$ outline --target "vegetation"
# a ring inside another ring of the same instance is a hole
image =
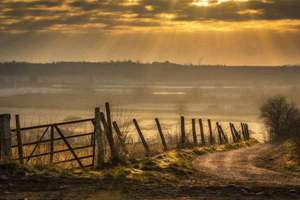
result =
[[[265,104],[261,108],[261,116],[264,120],[265,124],[269,131],[271,138],[271,142],[280,144],[278,155],[275,159],[275,165],[279,166],[283,165],[284,168],[294,171],[300,171],[300,154],[299,156],[300,148],[300,111],[293,102],[289,102],[285,97],[281,96],[276,96],[267,100]]]
[[[162,183],[177,183],[183,177],[189,176],[193,174],[194,170],[192,162],[197,156],[209,153],[222,152],[245,147],[252,146],[258,142],[254,139],[250,139],[249,141],[232,144],[221,145],[217,145],[209,147],[197,147],[182,149],[175,149],[152,157],[148,157],[136,160],[131,160],[131,162],[126,165],[119,166],[112,168],[110,166],[101,171],[89,169],[83,169],[65,170],[51,166],[45,166],[47,165],[39,166],[34,165],[28,166],[21,166],[17,164],[10,164],[6,166],[2,165],[1,170],[12,176],[47,176],[75,178],[84,178],[99,179],[109,181],[120,181],[124,180],[141,182],[146,183],[148,182],[161,184]]]
[[[263,118],[265,124],[269,131],[272,141],[275,142],[285,141],[286,139],[293,138],[300,139],[300,114],[299,110],[293,102],[289,102],[285,97],[281,96],[276,96],[271,98],[270,98],[264,103],[260,109],[261,113],[261,117]]]

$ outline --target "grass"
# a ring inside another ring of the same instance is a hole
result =
[[[92,179],[97,179],[115,181],[120,181],[124,180],[129,181],[136,181],[145,183],[149,182],[154,183],[158,183],[175,184],[179,182],[182,177],[187,177],[193,174],[195,171],[192,165],[192,161],[198,156],[210,153],[221,152],[242,148],[254,145],[258,142],[253,139],[248,141],[239,143],[222,145],[217,145],[209,147],[203,147],[199,146],[182,149],[174,149],[157,155],[152,157],[147,157],[134,160],[127,164],[114,167],[108,167],[102,170],[84,169],[79,169],[67,170],[49,165],[31,165],[21,166],[18,164],[10,164],[3,169],[3,165],[1,169],[8,172],[10,174],[16,176],[22,175],[31,176],[42,176],[65,177],[73,178],[72,177]]]
[[[300,172],[300,164],[299,155],[296,155],[300,153],[298,152],[297,151],[297,144],[295,140],[289,139],[290,140],[286,140],[280,147],[281,152],[282,150],[282,154],[277,161],[278,162],[280,162],[284,164],[285,169],[290,170],[288,171]]]

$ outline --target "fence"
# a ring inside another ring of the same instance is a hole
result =
[[[127,160],[132,157],[130,149],[136,150],[138,144],[143,148],[145,156],[149,156],[154,154],[154,146],[149,145],[149,141],[145,138],[137,119],[131,119],[140,142],[129,144],[122,132],[117,121],[113,121],[111,116],[110,105],[106,103],[104,112],[100,112],[100,108],[96,108],[94,114],[93,118],[56,123],[27,127],[20,127],[20,115],[15,115],[15,129],[10,128],[11,119],[10,114],[6,114],[0,115],[0,157],[2,163],[17,161],[23,164],[63,165],[64,168],[72,168],[77,167],[84,168],[91,167],[102,168],[108,160],[113,164],[117,164],[123,160]],[[173,140],[167,138],[159,119],[158,117],[154,119],[159,139],[159,144],[164,152],[174,148],[184,148],[188,146],[226,144],[231,142],[236,143],[241,141],[250,139],[250,133],[248,124],[244,123],[240,123],[239,131],[234,123],[229,123],[230,133],[227,135],[221,123],[216,122],[213,131],[213,125],[212,120],[207,119],[207,131],[204,127],[205,121],[202,119],[191,119],[191,133],[187,132],[187,124],[185,116],[180,116],[180,132],[179,139]],[[84,126],[87,122],[91,128],[91,131],[76,133],[79,131],[70,130],[68,126]],[[32,160],[40,159],[39,163]],[[35,130],[36,137],[31,137],[34,133]],[[197,123],[198,127],[199,132],[197,132]]]

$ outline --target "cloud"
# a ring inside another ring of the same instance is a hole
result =
[[[16,32],[55,31],[74,30],[74,32],[83,30],[106,31],[116,30],[145,29],[161,27],[162,28],[175,28],[186,27],[190,25],[202,27],[206,24],[212,26],[217,22],[228,23],[230,22],[235,23],[242,22],[244,23],[256,21],[270,22],[271,25],[273,21],[289,22],[286,26],[287,30],[299,30],[300,12],[300,0],[210,0],[206,7],[200,2],[203,0],[92,0],[21,0],[2,0],[0,4],[0,31],[5,32]]]

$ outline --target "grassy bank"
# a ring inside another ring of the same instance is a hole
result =
[[[222,152],[251,146],[257,143],[257,141],[253,139],[249,140],[250,141],[232,144],[209,146],[211,147],[193,147],[181,149],[174,149],[164,153],[151,157],[146,157],[141,159],[133,160],[129,163],[125,165],[115,166],[116,167],[109,166],[103,170],[85,169],[64,170],[51,166],[21,166],[18,164],[1,165],[1,172],[14,176],[48,176],[71,177],[76,177],[98,179],[108,179],[115,180],[124,179],[143,180],[156,179],[156,175],[161,181],[165,180],[168,181],[172,180],[176,177],[191,175],[194,171],[192,165],[192,161],[198,156],[209,153]]]
[[[297,149],[297,143],[295,140],[291,139],[289,139],[279,146],[278,152],[279,154],[278,155],[274,157],[274,164],[282,168],[286,169],[290,171],[296,172],[300,172],[300,159],[299,153]]]

